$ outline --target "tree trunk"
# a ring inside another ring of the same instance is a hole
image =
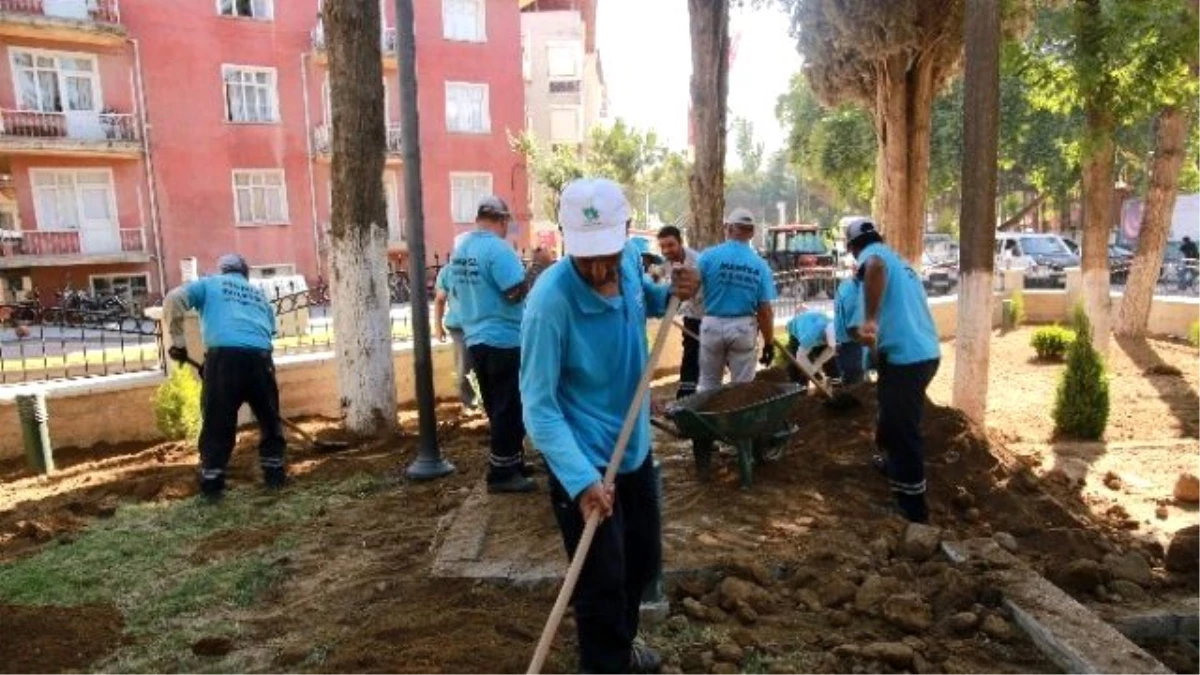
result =
[[[385,159],[385,134],[382,61],[379,33],[381,22],[379,0],[342,0],[324,3],[324,25],[327,34],[332,125],[332,194],[330,275],[340,403],[347,430],[364,435],[383,435],[396,427],[396,395],[390,319],[390,296],[387,283],[386,250],[388,231],[382,177]]]
[[[962,190],[960,220],[960,282],[953,397],[953,404],[977,424],[983,425],[986,420],[990,344],[992,317],[998,132],[1000,15],[999,0],[967,0],[965,19],[965,57],[962,185],[971,188]]]
[[[1136,253],[1119,311],[1115,331],[1119,336],[1143,336],[1146,330],[1155,288],[1157,284],[1172,219],[1179,175],[1185,154],[1184,143],[1189,126],[1185,115],[1179,108],[1171,106],[1162,110],[1157,121],[1154,157],[1150,171],[1150,183],[1144,206]]]
[[[726,152],[726,130],[728,83],[728,0],[688,0],[693,66],[691,88],[695,154],[692,171],[689,177],[690,202],[694,226],[694,239],[700,247],[715,244],[723,240],[724,200],[724,168]]]
[[[892,57],[882,64],[876,91],[875,122],[879,149],[876,176],[875,212],[877,220],[890,246],[919,268],[923,244],[926,196],[930,155],[930,130],[933,96],[933,63],[928,59],[920,56],[910,64],[907,55]]]

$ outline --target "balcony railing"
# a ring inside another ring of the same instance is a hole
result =
[[[395,55],[397,44],[397,33],[395,28],[383,28],[381,31],[381,40],[380,45],[384,58],[389,58]],[[323,22],[319,21],[317,25],[310,31],[310,36],[312,48],[316,51],[320,52],[325,50],[327,45]]]
[[[322,124],[313,129],[313,149],[316,154],[329,154],[331,150],[331,124]],[[388,124],[386,131],[386,153],[391,154],[398,154],[402,152],[402,138],[400,124]]]
[[[39,230],[15,232],[4,231],[10,235],[0,238],[0,258],[9,258],[21,256],[109,255],[123,253],[147,253],[144,228],[121,228],[116,231],[117,237],[91,237],[79,230]]]
[[[103,23],[120,24],[119,0],[0,0],[0,12],[8,12]]]
[[[91,141],[137,142],[140,138],[137,122],[133,114],[81,112],[64,113],[5,109],[0,111],[0,136],[36,139],[59,139]]]

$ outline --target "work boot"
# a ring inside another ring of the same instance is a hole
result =
[[[523,475],[518,471],[510,473],[508,475],[494,479],[489,477],[487,485],[487,491],[492,494],[515,493],[528,493],[538,491],[538,486],[536,482],[530,478]]]
[[[894,493],[896,504],[903,516],[911,522],[923,524],[928,524],[929,516],[926,500],[924,495],[911,495],[900,493]]]
[[[281,489],[286,486],[287,482],[286,470],[282,468],[263,468],[263,479],[264,485],[267,489],[276,490]]]
[[[631,648],[629,667],[629,672],[636,674],[652,674],[661,672],[663,663],[660,654],[655,650],[646,645],[635,641]]]

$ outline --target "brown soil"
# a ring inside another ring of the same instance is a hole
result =
[[[35,607],[0,604],[0,672],[12,673],[76,671],[84,669],[95,660],[116,648],[122,642],[123,622],[120,612],[112,605],[84,605],[69,607]]]
[[[758,380],[721,390],[710,397],[699,407],[699,412],[718,413],[738,410],[775,397],[780,394],[779,387],[774,383]]]

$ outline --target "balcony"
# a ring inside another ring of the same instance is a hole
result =
[[[381,50],[385,67],[396,68],[397,64],[396,50],[397,46],[397,34],[395,28],[383,28],[381,32]],[[311,30],[310,36],[315,62],[322,64],[327,63],[326,37],[323,22],[319,21],[316,27]]]
[[[318,160],[328,162],[331,156],[331,124],[322,124],[313,129],[313,151]],[[389,124],[386,130],[386,163],[391,164],[399,164],[402,160],[402,138],[400,124]]]
[[[111,112],[72,112],[68,113],[13,110],[0,110],[0,153],[26,155],[70,157],[123,157],[136,160],[142,153],[140,129],[134,115]]]
[[[65,230],[0,231],[0,269],[80,265],[145,263],[150,261],[144,228],[101,229]]]
[[[0,0],[0,36],[7,38],[47,40],[70,43],[114,46],[122,44],[126,37],[125,27],[121,24],[118,0]]]

